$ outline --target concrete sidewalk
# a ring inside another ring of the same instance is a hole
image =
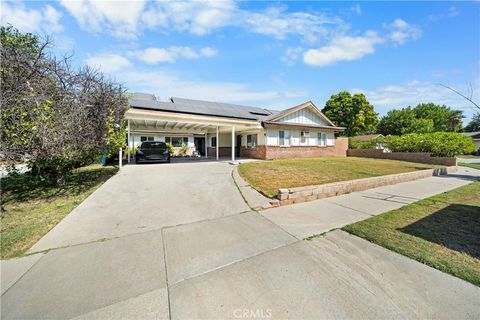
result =
[[[480,177],[480,170],[463,167],[459,167],[457,173],[444,176],[438,176],[386,186],[329,198],[274,208],[262,211],[261,212],[265,217],[299,239],[326,232],[367,218],[376,215],[396,209],[419,200],[457,188],[472,182]]]

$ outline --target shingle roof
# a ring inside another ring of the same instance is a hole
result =
[[[174,97],[171,98],[170,102],[165,102],[157,101],[154,96],[146,94],[134,94],[132,98],[129,101],[130,106],[134,108],[147,109],[171,112],[205,115],[234,118],[256,120],[261,121],[274,114],[274,111],[256,107],[238,105],[234,104],[197,100]]]

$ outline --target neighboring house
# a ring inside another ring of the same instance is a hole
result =
[[[472,138],[473,142],[476,144],[477,150],[477,154],[480,154],[480,131],[476,132],[464,132],[463,134],[468,136]]]
[[[368,142],[384,136],[381,134],[370,134],[368,135],[359,135],[351,138],[359,142]],[[382,143],[376,143],[376,149],[382,149],[384,148],[384,144]]]
[[[335,138],[335,132],[342,132],[344,128],[336,126],[310,101],[295,107],[281,111],[276,111],[255,107],[187,99],[172,97],[169,102],[158,101],[153,95],[136,93],[129,101],[131,107],[126,113],[125,117],[128,121],[128,146],[133,147],[144,141],[164,141],[173,145],[177,152],[185,144],[188,148],[187,155],[196,152],[203,156],[217,157],[228,156],[234,161],[236,157],[264,159],[331,156],[345,156],[348,143],[345,138]]]

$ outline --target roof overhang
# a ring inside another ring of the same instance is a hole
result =
[[[330,130],[328,131],[341,132],[343,131],[347,128],[342,127],[330,126],[322,126],[310,124],[289,123],[283,122],[267,121],[263,121],[262,124],[265,128],[273,127],[277,127],[296,128],[315,129]]]
[[[261,128],[261,122],[255,120],[239,119],[220,117],[201,115],[160,111],[149,110],[133,108],[129,108],[125,114],[124,119],[129,120],[141,120],[164,121],[195,124],[201,124],[211,126],[238,126],[256,128]]]
[[[271,117],[266,121],[273,122],[277,122],[283,118],[291,114],[303,109],[309,108],[313,110],[318,116],[333,127],[335,127],[335,124],[324,114],[320,111],[320,109],[311,101],[309,101],[294,107],[286,110],[274,115],[275,116]]]

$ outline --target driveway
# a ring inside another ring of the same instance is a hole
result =
[[[35,245],[29,251],[30,253],[55,248],[68,246],[160,229],[166,226],[171,226],[230,215],[250,210],[239,193],[237,188],[231,178],[231,166],[224,162],[207,162],[193,163],[127,165],[116,175],[109,180],[80,205]]]
[[[163,165],[128,166],[107,182],[30,250],[56,249],[22,258],[2,262],[2,319],[152,319],[287,318],[479,318],[480,289],[464,281],[431,268],[341,231],[334,231],[310,241],[298,239],[271,218],[249,210],[231,177],[232,167],[226,163],[205,162]]]

